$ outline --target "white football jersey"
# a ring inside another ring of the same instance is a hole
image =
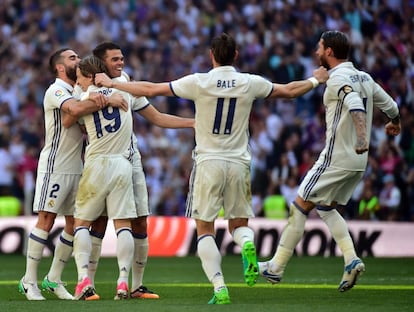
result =
[[[57,78],[53,84],[46,90],[43,103],[44,107],[45,129],[45,141],[44,146],[40,154],[38,168],[38,172],[43,173],[79,174],[82,170],[82,164],[81,155],[83,142],[81,130],[77,124],[67,129],[63,126],[61,116],[62,114],[61,107],[64,102],[72,98],[73,87],[69,84],[58,78]]]
[[[356,135],[355,128],[350,111],[355,110],[361,110],[366,112],[366,124],[368,137],[371,132],[374,105],[386,114],[389,118],[395,118],[398,114],[398,107],[394,100],[374,81],[370,75],[362,71],[357,70],[351,62],[344,62],[329,71],[330,77],[327,82],[323,98],[326,112],[326,144],[317,161],[318,164],[324,167],[330,166],[347,170],[363,171],[366,167],[369,153],[359,154],[355,153]]]
[[[147,98],[143,96],[137,97],[135,97],[131,95],[131,111],[133,112],[137,112],[143,109],[149,105],[149,102]],[[139,150],[138,151],[137,139],[133,131],[132,134],[132,140],[134,151],[134,156],[141,160],[141,156]],[[112,80],[115,80],[121,82],[126,82],[130,81],[130,77],[127,73],[123,71],[120,77],[113,78]]]
[[[177,96],[195,101],[195,136],[196,146],[194,152],[195,160],[199,162],[207,159],[221,159],[249,164],[251,156],[248,144],[249,136],[249,118],[254,100],[267,97],[272,93],[273,83],[257,75],[237,72],[233,66],[219,66],[206,73],[195,73],[181,78],[170,83],[171,91]]]
[[[82,117],[88,136],[89,143],[86,148],[85,155],[85,159],[89,159],[95,155],[109,155],[113,154],[122,155],[129,159],[133,156],[133,151],[131,139],[132,127],[132,116],[130,108],[131,102],[129,94],[115,89],[91,85],[88,88],[87,92],[98,92],[108,97],[117,92],[121,92],[124,97],[128,102],[128,111],[108,106],[91,114]]]

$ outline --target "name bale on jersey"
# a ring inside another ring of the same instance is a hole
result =
[[[236,81],[235,79],[231,80],[219,80],[221,79],[217,80],[217,88],[221,88],[225,89],[228,88],[232,88],[236,87]]]

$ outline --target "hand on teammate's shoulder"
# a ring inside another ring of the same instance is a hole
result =
[[[313,71],[313,76],[317,79],[319,83],[325,83],[329,78],[329,74],[326,68],[322,66],[321,66]]]

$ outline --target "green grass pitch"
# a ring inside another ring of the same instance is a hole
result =
[[[206,304],[212,295],[212,286],[208,282],[201,268],[200,260],[196,257],[149,258],[144,278],[145,285],[159,294],[161,298],[157,300],[132,300],[114,301],[117,273],[116,258],[102,258],[99,265],[96,280],[97,291],[102,300],[90,302],[59,300],[51,294],[45,293],[46,301],[40,302],[30,302],[17,291],[17,284],[25,270],[25,257],[14,255],[0,255],[0,311],[27,311],[48,312],[85,311],[90,312],[119,311],[123,312],[136,311],[142,312],[175,311],[241,311],[257,312],[262,311],[322,311],[368,311],[383,312],[396,311],[414,311],[414,258],[365,258],[366,270],[355,287],[346,293],[337,292],[337,286],[342,275],[343,258],[293,257],[286,270],[283,282],[277,285],[271,285],[261,278],[254,287],[249,287],[243,283],[241,258],[237,256],[223,256],[224,277],[229,288],[232,304],[225,306],[211,306]],[[65,270],[63,277],[67,283],[68,290],[73,292],[76,280],[76,269],[73,259]],[[52,262],[50,257],[42,259],[39,270],[39,279],[43,278]]]

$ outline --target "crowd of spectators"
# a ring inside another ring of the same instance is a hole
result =
[[[383,126],[387,119],[380,112],[375,113],[369,163],[365,176],[348,206],[342,208],[341,212],[349,219],[414,221],[414,1],[410,0],[235,0],[140,0],[2,0],[0,4],[0,162],[0,195],[11,195],[20,199],[22,204],[21,214],[30,214],[38,156],[43,144],[44,131],[42,105],[44,91],[53,80],[53,75],[47,72],[49,54],[60,47],[69,47],[85,57],[100,41],[113,41],[121,45],[125,58],[125,70],[135,80],[168,81],[189,73],[208,71],[211,67],[208,51],[211,38],[222,32],[228,32],[236,38],[240,52],[237,66],[240,71],[263,75],[273,82],[284,83],[312,76],[312,70],[318,66],[314,52],[321,33],[326,30],[341,30],[348,34],[353,45],[350,57],[357,67],[370,73],[396,100],[401,110],[402,134],[394,140],[385,135]],[[251,116],[252,185],[253,203],[257,215],[265,215],[271,202],[280,204],[283,200],[269,201],[268,197],[279,195],[288,203],[294,195],[298,184],[319,153],[324,144],[324,107],[322,101],[323,85],[300,98],[291,100],[264,100],[256,103]],[[135,128],[146,174],[152,212],[157,215],[184,215],[190,169],[192,165],[191,152],[194,145],[194,134],[192,130],[162,129],[151,125],[140,117],[136,117]],[[193,103],[176,98],[157,97],[150,100],[161,111],[184,116],[193,116]]]

